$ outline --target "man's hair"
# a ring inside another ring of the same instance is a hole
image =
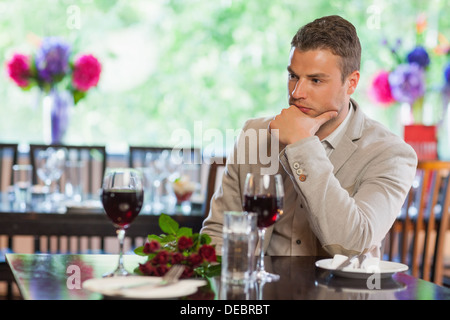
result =
[[[329,49],[333,54],[341,57],[340,65],[342,82],[344,82],[345,78],[353,72],[360,69],[361,55],[361,45],[355,27],[349,22],[341,17],[336,15],[322,17],[307,24],[298,30],[291,42],[291,46],[301,51],[315,50],[320,49]]]

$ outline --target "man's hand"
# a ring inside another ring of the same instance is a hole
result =
[[[311,117],[305,114],[295,106],[292,105],[288,108],[282,110],[280,114],[275,117],[269,124],[269,130],[282,144],[287,145],[308,137],[314,136],[323,124],[337,116],[337,111],[328,111],[316,117]]]

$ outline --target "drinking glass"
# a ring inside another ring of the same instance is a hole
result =
[[[108,217],[112,222],[116,229],[117,236],[119,243],[119,260],[116,270],[104,275],[104,277],[125,276],[130,274],[125,269],[123,263],[123,247],[125,235],[125,231],[140,212],[143,205],[144,194],[143,185],[143,176],[141,171],[130,168],[106,168],[102,188],[102,193],[101,198],[104,209]]]
[[[31,197],[32,175],[32,171],[33,169],[32,165],[24,164],[16,164],[12,166],[13,172],[13,176],[15,199],[15,203],[20,211],[25,211],[27,207],[30,203]]]
[[[45,200],[43,205],[45,210],[51,210],[53,207],[53,192],[51,192],[51,187],[52,183],[60,179],[63,171],[65,162],[66,154],[64,149],[56,149],[51,147],[44,150],[39,151],[36,158],[37,172],[38,177],[42,180],[47,188],[47,191],[45,195]]]
[[[257,224],[261,250],[257,269],[255,273],[256,279],[261,281],[268,282],[279,280],[279,275],[273,274],[266,271],[264,265],[264,252],[263,247],[266,228],[274,224],[283,212],[283,206],[284,190],[282,178],[280,174],[272,175],[261,175],[248,173],[246,178],[244,190],[244,202],[243,206],[245,211],[257,213]]]

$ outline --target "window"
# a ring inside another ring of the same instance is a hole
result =
[[[247,118],[274,114],[287,105],[286,82],[286,70],[291,38],[300,26],[322,15],[338,14],[349,20],[356,26],[363,48],[361,81],[354,96],[368,114],[384,123],[395,132],[401,133],[392,111],[374,106],[367,98],[367,87],[373,73],[382,66],[390,67],[390,53],[379,45],[384,36],[392,40],[400,36],[405,43],[413,43],[415,19],[421,11],[430,14],[430,29],[448,34],[450,23],[444,13],[450,1],[401,1],[345,0],[308,2],[295,0],[274,1],[270,0],[223,0],[217,1],[195,0],[129,0],[42,0],[36,1],[14,0],[1,0],[0,5],[0,46],[2,65],[16,52],[32,54],[37,39],[46,36],[62,36],[73,44],[75,52],[92,53],[102,62],[103,70],[98,88],[89,92],[87,98],[72,109],[71,124],[65,137],[65,142],[75,144],[103,144],[119,149],[129,145],[158,145],[179,144],[180,136],[187,137],[197,147],[214,144],[218,149],[229,148],[233,142],[231,132],[239,130]],[[2,140],[23,143],[42,143],[42,112],[37,88],[24,92],[12,83],[4,73],[0,80],[1,107],[0,112],[0,136]]]

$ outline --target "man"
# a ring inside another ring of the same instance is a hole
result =
[[[414,178],[418,159],[413,149],[400,138],[391,133],[380,124],[368,118],[355,101],[350,98],[358,86],[361,51],[360,43],[353,25],[339,16],[328,16],[316,20],[302,27],[292,39],[288,68],[288,81],[289,107],[273,118],[255,119],[247,121],[232,153],[228,158],[222,184],[211,201],[211,211],[205,221],[201,232],[211,235],[219,254],[221,250],[223,211],[242,211],[242,192],[247,172],[261,173],[268,163],[250,163],[252,143],[246,144],[247,132],[267,129],[267,133],[257,135],[257,150],[275,150],[279,147],[282,152],[270,153],[270,160],[278,164],[277,171],[283,176],[285,189],[284,212],[276,223],[268,229],[263,247],[268,255],[323,255],[367,253],[380,258],[382,241],[392,225],[399,212]]]

